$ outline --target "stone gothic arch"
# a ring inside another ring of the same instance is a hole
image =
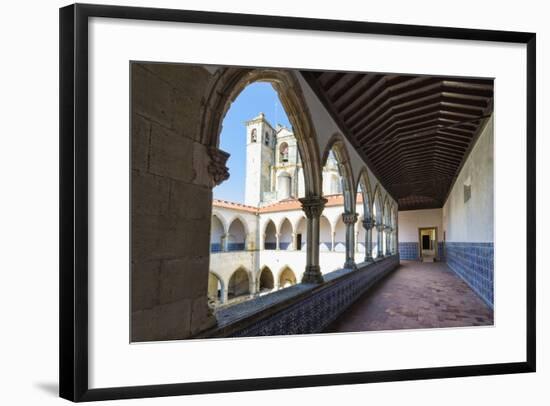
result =
[[[322,190],[322,178],[318,144],[310,113],[304,98],[300,84],[294,73],[290,70],[280,69],[219,68],[216,72],[207,94],[202,111],[201,130],[202,143],[213,148],[218,148],[222,122],[231,104],[245,87],[254,82],[270,82],[277,93],[292,126],[301,158],[304,172],[305,195],[311,197],[320,197]]]
[[[327,144],[323,153],[322,157],[320,171],[325,166],[331,150],[332,150],[335,156],[342,179],[342,193],[344,197],[344,211],[350,213],[355,213],[355,185],[353,176],[353,172],[350,159],[344,139],[341,134],[337,133],[332,135]]]

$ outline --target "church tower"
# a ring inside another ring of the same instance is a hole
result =
[[[271,174],[271,168],[274,162],[274,150],[276,142],[276,132],[266,119],[264,113],[260,113],[257,117],[245,122],[247,142],[246,155],[245,196],[245,204],[251,206],[258,207],[265,201],[271,200],[272,189]]]

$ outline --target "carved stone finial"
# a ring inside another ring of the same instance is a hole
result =
[[[299,200],[305,213],[307,218],[319,218],[322,212],[327,201],[327,199],[317,196],[312,197],[299,198]]]
[[[227,167],[226,168],[226,163],[230,155],[230,154],[217,148],[210,147],[208,151],[209,156],[211,160],[208,166],[208,173],[211,175],[213,186],[217,186],[229,178],[229,171]]]

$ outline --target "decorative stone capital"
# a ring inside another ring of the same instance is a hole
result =
[[[373,219],[371,218],[365,218],[362,223],[364,228],[367,230],[368,230],[372,229],[375,225],[375,223]]]
[[[227,167],[226,168],[226,163],[230,155],[230,154],[217,148],[212,147],[208,149],[208,153],[210,158],[210,162],[208,166],[208,172],[212,178],[212,182],[213,186],[217,186],[229,178],[229,171]]]
[[[344,268],[349,269],[357,270],[357,266],[353,259],[349,259],[349,260],[345,262],[344,267]]]
[[[343,213],[342,215],[342,219],[345,225],[346,224],[355,224],[357,221],[358,217],[357,213]]]
[[[305,213],[307,218],[311,219],[320,217],[323,210],[327,201],[328,200],[322,197],[315,196],[311,197],[300,198],[299,200]]]
[[[301,283],[312,283],[319,284],[324,282],[323,276],[322,275],[320,271],[320,266],[316,265],[308,265],[303,275]]]
[[[378,232],[382,232],[384,230],[385,226],[382,224],[376,224],[375,227],[376,227]]]

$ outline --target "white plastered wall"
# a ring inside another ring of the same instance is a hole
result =
[[[442,210],[443,225],[446,232],[446,240],[450,242],[493,242],[494,234],[494,162],[493,158],[494,138],[494,120],[491,116],[479,137],[454,184]],[[464,200],[464,187],[467,183],[471,185],[471,197],[465,204]],[[513,185],[510,185],[510,193],[513,193]]]

